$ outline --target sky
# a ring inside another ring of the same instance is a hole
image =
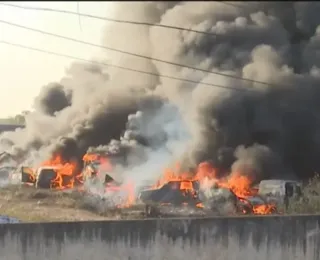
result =
[[[0,43],[0,63],[1,87],[0,98],[0,118],[16,115],[22,111],[32,109],[33,100],[37,95],[41,87],[53,81],[59,81],[68,67],[74,61],[71,59],[50,55],[7,45]],[[102,31],[107,25],[106,21],[84,17],[80,17],[80,25],[79,22],[79,16],[68,14],[20,9],[0,5],[0,19],[14,23],[70,37],[97,44],[101,44],[100,40]],[[99,49],[94,47],[57,38],[0,23],[0,41],[2,40],[37,48],[70,55],[86,59],[90,59],[99,53]],[[80,12],[98,16],[112,17],[114,9],[114,2],[94,2],[79,2],[79,6]],[[70,2],[66,1],[56,2],[5,2],[22,6],[42,7],[73,11],[77,13],[77,2]]]

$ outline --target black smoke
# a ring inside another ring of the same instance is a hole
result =
[[[109,144],[111,140],[119,140],[128,128],[129,116],[139,111],[147,111],[151,116],[164,104],[164,99],[157,96],[150,95],[145,91],[134,91],[131,86],[118,90],[114,83],[109,81],[109,75],[100,66],[74,63],[67,72],[66,76],[58,83],[51,83],[43,87],[34,104],[35,110],[26,116],[26,129],[20,129],[15,132],[7,132],[1,136],[1,148],[9,154],[18,163],[37,165],[55,154],[60,154],[65,161],[76,160],[81,164],[83,155],[87,152],[88,148]],[[150,142],[142,136],[137,135],[133,138],[141,145],[148,146]]]
[[[318,45],[320,19],[317,14],[320,10],[320,5],[315,2],[237,2],[234,6],[216,2],[184,2],[167,11],[162,17],[161,23],[179,26],[212,33],[212,36],[191,32],[178,32],[154,27],[151,32],[152,44],[160,48],[154,48],[153,56],[214,72],[229,74],[246,78],[253,81],[239,80],[208,73],[199,73],[192,70],[175,67],[168,69],[168,65],[157,63],[157,67],[160,72],[174,71],[178,75],[198,80],[200,84],[178,83],[163,79],[159,89],[164,88],[173,102],[182,103],[179,93],[185,93],[183,89],[191,89],[191,96],[182,95],[182,99],[190,98],[195,115],[193,121],[194,142],[191,148],[184,156],[186,163],[194,167],[201,161],[210,161],[223,172],[238,172],[251,175],[258,181],[264,178],[294,178],[307,179],[320,170],[319,155],[320,148],[319,85],[319,43]],[[244,91],[233,91],[200,85],[202,81],[239,89]],[[254,81],[270,82],[269,85],[252,82]],[[168,88],[176,89],[176,93]]]
[[[46,114],[53,116],[54,114],[71,105],[71,96],[66,93],[63,86],[61,84],[55,83],[51,83],[42,88],[40,93],[38,97],[36,98],[35,102],[35,106],[36,110],[41,111]]]
[[[252,175],[258,180],[265,178],[309,178],[320,169],[320,107],[319,103],[320,67],[320,4],[316,2],[238,2],[234,5],[227,5],[222,2],[163,2],[117,3],[116,18],[177,26],[207,32],[213,35],[164,28],[115,23],[107,27],[102,37],[104,45],[139,54],[203,69],[208,73],[180,67],[118,53],[103,53],[102,60],[140,70],[194,80],[199,83],[182,82],[162,77],[156,77],[94,65],[73,63],[63,79],[57,83],[44,88],[35,102],[35,112],[27,116],[27,126],[25,130],[3,135],[0,139],[1,150],[27,157],[34,152],[47,155],[58,150],[66,157],[81,157],[89,147],[106,146],[114,139],[119,141],[128,128],[129,115],[142,111],[148,115],[156,115],[163,102],[171,103],[179,107],[192,135],[192,141],[182,156],[186,165],[193,167],[203,161],[210,161],[224,172],[239,172]],[[169,138],[159,130],[158,139],[154,135],[147,137],[137,131],[132,136],[142,146],[158,146]],[[205,86],[203,82],[227,86],[241,91]],[[250,80],[241,80],[219,75],[215,72],[246,78]],[[261,84],[254,81],[263,81],[271,84]],[[161,129],[161,124],[155,127]]]

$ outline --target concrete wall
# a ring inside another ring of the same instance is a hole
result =
[[[60,260],[146,260],[252,260],[319,260],[320,230],[319,231],[320,216],[294,216],[290,217],[256,217],[234,218],[180,219],[96,222],[15,224],[0,225],[0,259],[21,260],[43,260],[47,259]]]

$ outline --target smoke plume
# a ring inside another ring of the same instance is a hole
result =
[[[185,82],[88,64],[73,63],[62,80],[44,86],[34,104],[34,111],[27,116],[25,129],[2,134],[0,138],[0,152],[7,151],[20,162],[37,164],[58,150],[67,159],[73,157],[80,158],[89,149],[103,149],[131,147],[131,155],[141,154],[144,163],[138,165],[132,164],[133,172],[142,174],[167,163],[179,154],[184,164],[193,167],[202,161],[210,161],[224,172],[239,172],[250,175],[256,180],[275,177],[308,178],[320,169],[320,118],[319,114],[320,52],[320,4],[315,2],[240,2],[230,5],[219,2],[162,2],[116,3],[116,18],[121,19],[175,26],[206,32],[213,35],[157,27],[115,23],[108,25],[101,38],[104,45],[139,54],[203,69],[209,73],[112,52],[102,52],[101,59],[111,63],[150,72],[193,80],[199,83]],[[210,83],[233,88],[241,91],[211,87],[200,83]],[[172,129],[179,129],[179,136],[188,136],[188,138],[175,138],[170,134]],[[172,158],[168,149],[175,150]],[[219,73],[235,76],[227,78]],[[261,84],[256,81],[263,81],[271,84]],[[240,76],[249,80],[236,79]],[[165,128],[174,125],[171,130]],[[185,148],[176,150],[177,146]]]
[[[320,145],[319,138],[318,96],[319,72],[316,40],[319,33],[319,19],[316,14],[320,9],[320,5],[314,2],[296,3],[237,3],[233,6],[215,2],[185,2],[175,6],[162,15],[161,23],[199,30],[215,34],[210,36],[193,32],[169,30],[155,27],[151,29],[151,37],[153,45],[153,56],[214,72],[223,73],[258,81],[270,82],[270,86],[209,73],[200,73],[189,69],[174,67],[165,64],[155,63],[159,73],[178,75],[182,77],[198,80],[200,84],[174,82],[164,79],[158,87],[162,92],[169,93],[168,98],[174,102],[187,98],[180,93],[188,95],[192,109],[195,114],[193,130],[194,136],[193,145],[187,155],[188,161],[194,165],[205,160],[212,161],[217,167],[229,169],[254,176],[257,181],[264,178],[295,176],[306,179],[319,169],[318,157]],[[248,89],[254,91],[234,91],[205,86],[200,82],[208,82],[240,89]]]

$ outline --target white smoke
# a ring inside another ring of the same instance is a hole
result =
[[[90,148],[88,152],[99,152],[118,153],[122,148],[130,146],[131,149],[128,155],[128,164],[125,166],[122,164],[115,165],[112,171],[107,174],[120,184],[121,192],[113,193],[114,192],[106,193],[100,188],[105,178],[102,177],[98,183],[94,183],[87,184],[88,189],[93,193],[105,198],[108,201],[112,201],[115,205],[119,200],[119,196],[123,200],[127,199],[126,187],[131,184],[136,198],[142,188],[153,185],[162,175],[166,167],[180,159],[190,143],[192,138],[181,112],[177,107],[170,104],[164,104],[154,115],[139,111],[135,114],[128,116],[128,129],[119,141],[113,140],[106,146],[100,146],[96,148]],[[142,146],[129,138],[138,136],[142,136],[152,143],[147,146]],[[103,169],[104,165],[101,165],[99,169]],[[98,192],[99,190],[104,192]]]

